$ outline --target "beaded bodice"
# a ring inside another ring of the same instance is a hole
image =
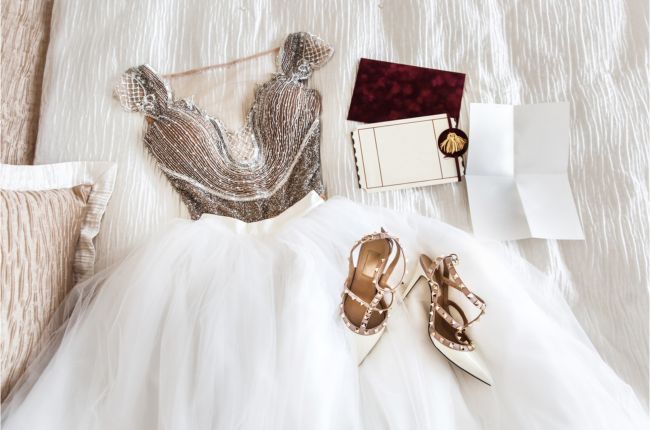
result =
[[[278,72],[269,80],[256,88],[254,100],[243,127],[235,132],[228,130],[219,120],[208,115],[187,99],[175,99],[168,84],[150,67],[144,65],[126,70],[114,91],[125,109],[142,113],[149,119],[144,138],[145,145],[169,180],[180,194],[194,220],[204,213],[223,215],[250,222],[274,217],[298,201],[312,190],[324,195],[321,173],[320,152],[320,94],[307,86],[308,80],[314,70],[325,64],[333,53],[333,49],[316,36],[304,32],[289,34],[278,54]]]

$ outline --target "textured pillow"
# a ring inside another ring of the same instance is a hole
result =
[[[111,194],[117,167],[111,163],[75,162],[50,165],[26,166],[0,165],[0,292],[2,333],[0,337],[1,345],[1,379],[3,400],[26,368],[39,343],[43,330],[51,316],[73,285],[91,276],[94,271],[95,250],[92,241],[98,233],[101,219]]]

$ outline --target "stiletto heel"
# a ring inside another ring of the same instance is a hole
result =
[[[473,324],[484,314],[486,306],[484,301],[468,289],[460,278],[455,267],[458,262],[458,258],[454,253],[432,261],[427,255],[421,255],[417,269],[411,281],[402,294],[404,298],[411,292],[414,287],[428,285],[431,295],[431,300],[429,311],[428,334],[435,348],[439,351],[452,363],[475,378],[488,385],[493,385],[493,380],[488,369],[466,331]],[[479,312],[472,320],[468,320],[464,311],[458,303],[449,298],[450,288],[457,291]]]
[[[405,300],[406,298],[417,284],[422,280],[425,284],[427,279],[427,275],[422,265],[423,264],[418,264],[415,269],[415,271],[409,283],[405,285],[401,293],[402,300]]]
[[[390,235],[382,228],[380,233],[376,233],[365,236],[354,244],[349,254],[349,272],[345,283],[340,306],[340,315],[346,326],[351,330],[347,333],[359,335],[352,339],[359,365],[377,343],[384,332],[390,315],[389,311],[394,301],[397,288],[403,285],[402,281],[406,271],[406,262],[403,251],[398,239]],[[395,288],[388,285],[389,279],[400,259],[403,263],[402,275]],[[354,253],[358,247],[357,265],[354,264]]]

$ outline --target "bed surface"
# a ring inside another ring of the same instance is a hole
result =
[[[2,34],[0,58],[1,66],[1,129],[0,162],[7,164],[32,164],[37,136],[42,81],[48,41],[53,0],[20,0],[2,2],[1,21]]]
[[[586,237],[585,242],[529,240],[510,242],[505,245],[554,278],[600,353],[635,390],[645,404],[648,399],[648,314],[647,255],[649,239],[647,218],[648,114],[646,66],[648,62],[648,4],[644,1],[541,1],[513,2],[502,0],[475,2],[468,0],[427,2],[386,0],[332,1],[227,1],[200,0],[189,3],[181,0],[149,1],[56,0],[54,5],[35,159],[36,164],[74,160],[111,160],[119,163],[118,179],[97,242],[99,269],[117,261],[144,237],[162,227],[169,219],[188,214],[141,144],[144,121],[141,115],[123,112],[111,95],[113,85],[126,68],[146,62],[163,74],[231,61],[279,46],[287,32],[305,30],[319,35],[336,49],[333,59],[310,80],[323,96],[322,152],[325,183],[331,196],[339,194],[360,202],[425,214],[471,231],[465,183],[368,195],[357,187],[349,133],[355,125],[345,120],[359,58],[365,57],[468,73],[460,125],[467,130],[469,102],[526,103],[568,100],[571,104],[571,139],[570,178]]]

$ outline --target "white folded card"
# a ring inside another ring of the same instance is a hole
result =
[[[555,103],[524,105],[471,104],[468,164],[466,178],[473,229],[476,235],[502,240],[510,240],[534,237],[552,239],[585,239],[574,202],[567,174],[569,157],[569,103]]]
[[[360,127],[352,132],[352,136],[360,187],[368,191],[381,191],[391,189],[399,189],[457,182],[464,172],[461,157],[459,160],[460,166],[457,172],[455,160],[441,153],[438,147],[438,139],[441,133],[448,129],[450,123],[446,114],[443,114],[368,124]]]

